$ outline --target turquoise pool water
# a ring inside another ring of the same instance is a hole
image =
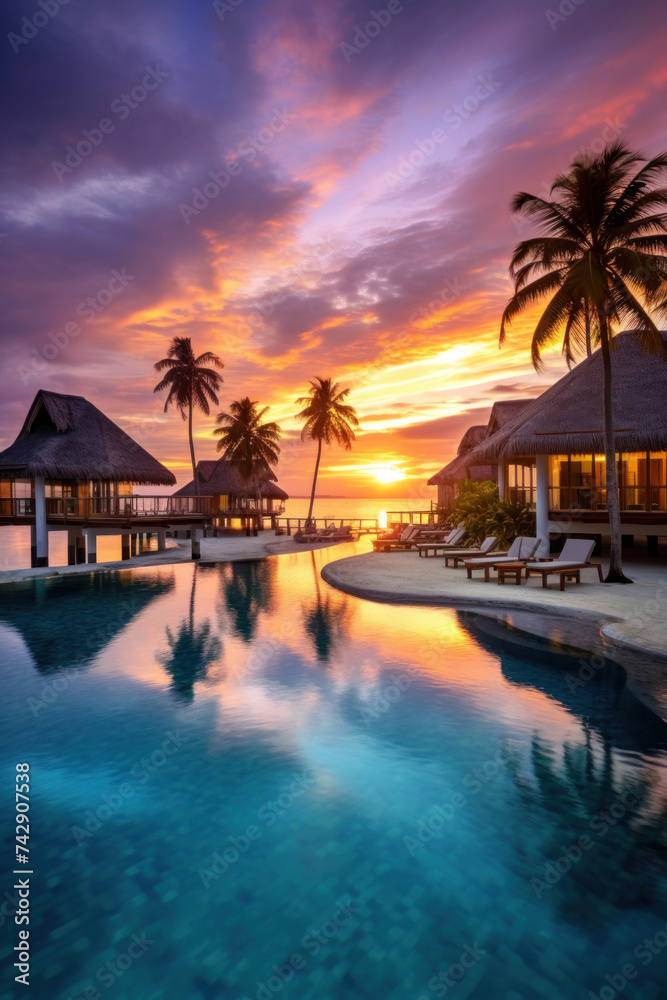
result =
[[[318,580],[323,560],[340,557],[340,550],[220,566],[174,566],[33,582],[3,588],[0,607],[3,796],[11,795],[17,760],[31,762],[31,989],[13,985],[12,948],[16,941],[10,875],[1,908],[4,997],[25,995],[41,1000],[193,1000],[294,998],[298,1000],[430,1000],[446,996],[484,1000],[572,1000],[619,995],[646,1000],[667,997],[667,729],[626,694],[621,668],[561,654],[543,643],[522,644],[487,620],[444,610],[375,605],[340,595]],[[13,854],[14,823],[2,808],[7,858]]]

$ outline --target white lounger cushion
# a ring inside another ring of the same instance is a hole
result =
[[[496,556],[480,557],[466,561],[467,564],[474,565],[492,565],[498,562],[502,562],[515,561],[521,559],[530,559],[535,553],[539,544],[539,540],[537,538],[525,536],[520,536],[515,539],[507,553]]]
[[[575,568],[585,565],[584,561],[564,560],[557,559],[550,562],[526,562],[526,568],[536,569],[547,572],[557,572],[570,567]]]

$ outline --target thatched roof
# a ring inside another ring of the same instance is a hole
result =
[[[604,453],[603,418],[603,373],[601,352],[598,350],[546,390],[517,416],[475,448],[471,456],[477,462],[496,461],[500,455],[506,458],[522,455],[581,453]],[[667,361],[658,354],[648,354],[643,351],[637,332],[626,332],[616,336],[612,353],[613,419],[617,451],[626,452],[667,449]],[[663,336],[667,351],[667,332]]]
[[[467,454],[484,438],[486,431],[486,425],[474,425],[466,430],[459,444],[456,457],[428,481],[428,485],[442,485],[447,481],[457,481],[464,478],[468,475],[467,468]]]
[[[486,425],[474,425],[465,432],[458,446],[457,455],[460,456],[466,454],[474,448],[484,438],[486,431]]]
[[[217,460],[204,460],[197,463],[197,467],[200,483],[200,495],[207,496],[227,495],[232,496],[255,496],[256,492],[254,484],[244,484],[241,476],[237,469],[228,461],[222,458]],[[267,481],[262,484],[260,493],[263,497],[286,500],[289,496],[272,481]],[[174,493],[173,496],[195,496],[194,480],[189,483]],[[275,476],[272,472],[271,476],[274,481]]]
[[[96,407],[83,397],[38,390],[22,428],[14,443],[0,454],[0,475],[11,477],[30,477],[41,475],[50,479],[103,480],[172,486],[176,481],[174,475]]]
[[[497,401],[493,405],[486,429],[485,438],[489,438],[493,434],[507,425],[510,421],[514,421],[522,411],[534,402],[533,398],[526,399],[506,400]]]

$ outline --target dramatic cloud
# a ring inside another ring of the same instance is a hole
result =
[[[397,491],[386,470],[397,468],[411,489],[451,457],[466,426],[486,420],[492,399],[534,395],[564,371],[557,350],[539,378],[529,366],[530,315],[517,324],[501,352],[497,343],[499,316],[508,294],[507,263],[514,243],[530,230],[515,226],[507,207],[516,189],[543,191],[576,153],[594,152],[616,137],[653,154],[660,148],[667,76],[663,51],[664,5],[658,0],[594,0],[545,8],[526,0],[456,4],[443,0],[414,0],[370,7],[367,3],[279,0],[184,4],[171,0],[48,1],[44,5],[7,0],[1,12],[4,159],[0,168],[0,235],[3,369],[0,444],[11,442],[38,387],[85,394],[184,478],[189,461],[181,422],[154,397],[152,363],[164,354],[173,335],[191,335],[197,348],[217,350],[227,363],[221,404],[246,393],[264,402],[295,441],[294,401],[314,375],[332,375],[351,386],[363,425],[353,453],[326,456],[335,492]],[[280,481],[299,494],[307,488],[312,456],[308,447],[290,443]],[[199,455],[214,455],[211,423],[198,419]]]

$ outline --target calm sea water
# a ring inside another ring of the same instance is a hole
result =
[[[482,1000],[589,1000],[591,992],[604,1000],[635,969],[624,997],[660,1000],[667,985],[666,728],[627,695],[621,668],[596,664],[579,684],[580,661],[474,617],[449,611],[365,603],[332,590],[319,579],[323,563],[355,550],[350,546],[237,564],[169,566],[26,582],[0,591],[0,668],[2,672],[2,786],[9,797],[18,761],[30,762],[31,988],[13,987],[11,950],[16,938],[10,875],[0,911],[5,998],[149,1000],[357,1000],[417,1000],[448,996]],[[14,848],[14,823],[7,807],[2,813],[7,858]]]
[[[378,518],[381,526],[385,526],[387,511],[429,510],[430,500],[414,496],[408,498],[384,500],[359,498],[327,499],[316,499],[314,517],[330,520],[345,518]],[[30,527],[2,527],[0,531],[0,571],[30,567]],[[49,532],[49,565],[54,566],[67,565],[67,533],[63,531]],[[99,536],[97,544],[97,554],[100,562],[116,561],[121,559],[121,536]],[[285,516],[296,518],[306,518],[310,500],[297,498],[288,500]]]

